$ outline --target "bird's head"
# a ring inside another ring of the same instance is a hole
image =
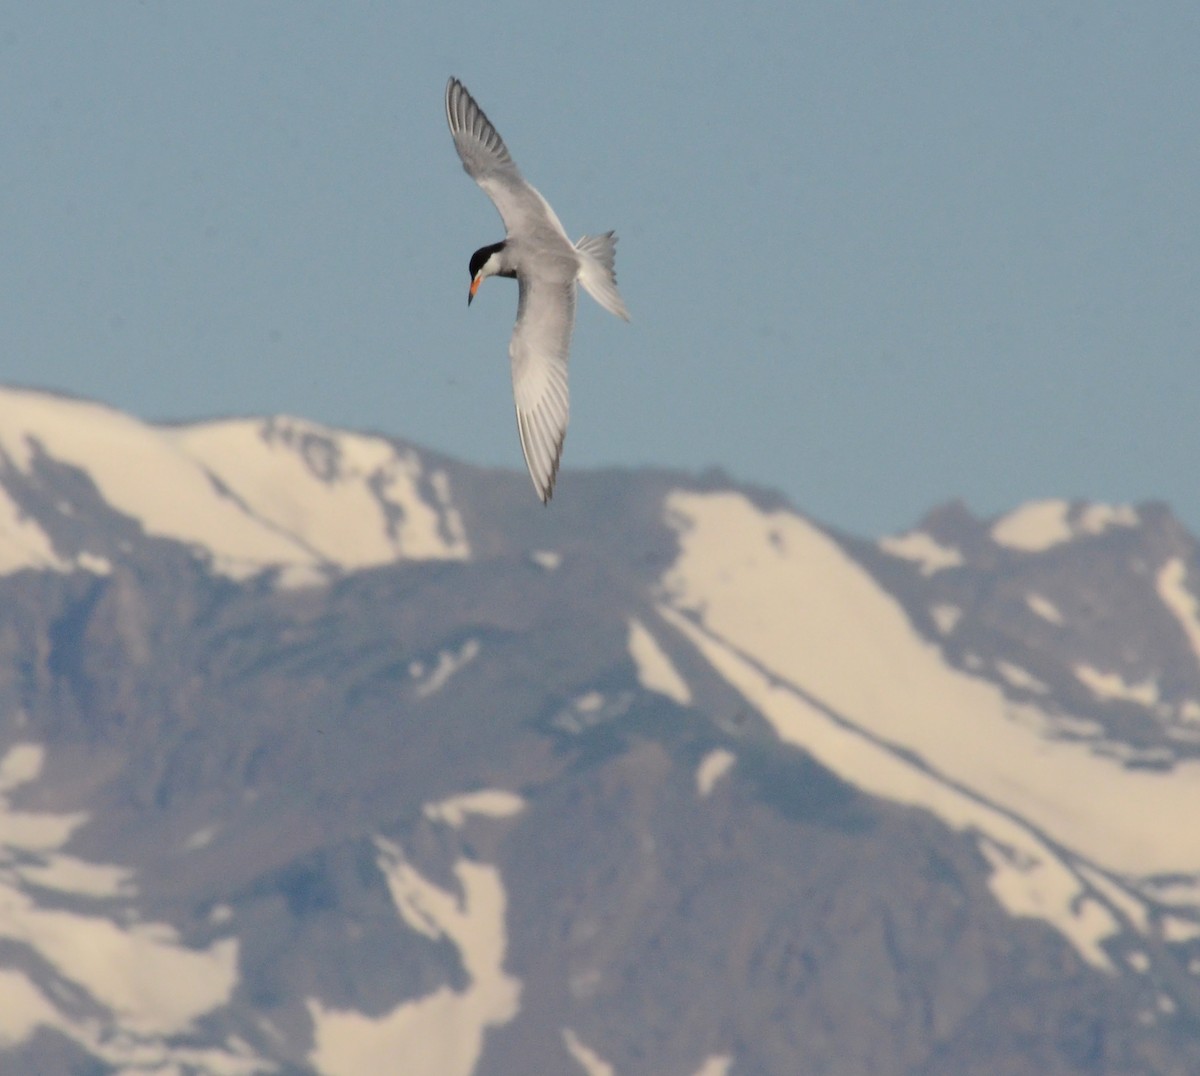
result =
[[[479,249],[472,256],[470,260],[469,269],[472,280],[469,291],[468,306],[472,301],[483,279],[502,272],[500,260],[500,254],[506,244],[502,241]]]

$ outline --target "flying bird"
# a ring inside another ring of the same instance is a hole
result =
[[[518,431],[531,480],[544,505],[552,496],[569,418],[568,357],[575,316],[577,282],[604,308],[627,322],[630,318],[617,288],[614,264],[617,237],[613,231],[571,242],[558,218],[543,196],[523,178],[499,134],[462,83],[452,77],[447,84],[445,100],[448,123],[464,169],[494,202],[507,232],[504,240],[478,249],[470,259],[469,305],[483,280],[492,275],[516,278],[519,288],[517,317],[509,348]]]

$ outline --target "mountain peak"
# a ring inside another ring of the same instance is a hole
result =
[[[427,467],[419,451],[383,437],[348,433],[287,416],[154,425],[96,403],[31,390],[0,388],[0,520],[9,520],[0,538],[0,565],[10,572],[23,567],[101,570],[139,538],[165,538],[187,545],[220,573],[239,578],[269,568],[346,570],[407,559],[463,559],[471,550],[444,469]]]

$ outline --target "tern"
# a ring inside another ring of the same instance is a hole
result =
[[[496,129],[460,81],[450,78],[445,97],[447,119],[462,166],[496,205],[507,233],[504,240],[478,249],[470,258],[469,306],[483,280],[492,275],[516,278],[519,288],[517,317],[509,348],[518,433],[531,480],[543,505],[552,497],[569,418],[568,357],[575,316],[577,282],[604,308],[627,322],[630,318],[617,288],[614,264],[617,235],[612,231],[571,242],[556,214],[542,195],[523,178]]]

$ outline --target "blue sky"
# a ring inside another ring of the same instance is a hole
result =
[[[570,468],[609,465],[721,466],[738,478],[781,489],[802,512],[866,536],[902,528],[955,495],[983,514],[1045,495],[1124,501],[1163,498],[1200,531],[1200,10],[1194,3],[824,4],[545,4],[513,0],[503,5],[49,3],[6,6],[0,16],[0,355],[0,379],[90,395],[151,419],[281,411],[405,437],[467,460],[521,468],[506,358],[517,293],[511,281],[489,280],[467,312],[468,256],[503,235],[497,214],[458,166],[441,107],[447,76],[462,77],[572,235],[616,228],[620,285],[634,320],[626,326],[583,299],[572,354],[572,420],[558,499],[570,496]]]

